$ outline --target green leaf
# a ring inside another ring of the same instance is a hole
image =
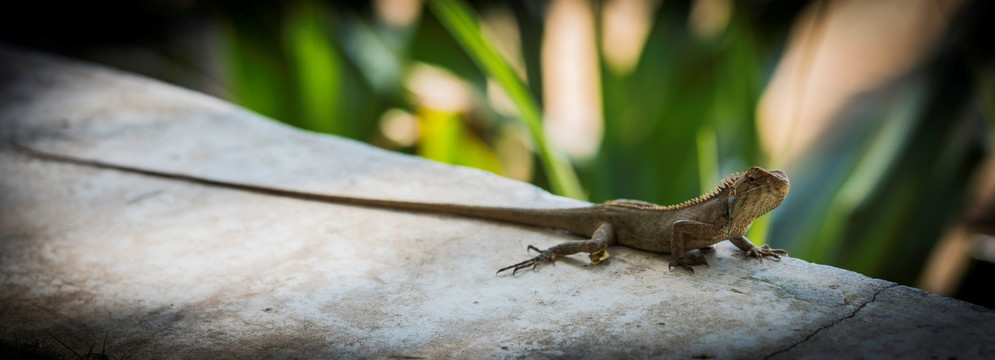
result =
[[[577,176],[567,158],[551,146],[543,130],[541,111],[530,93],[508,64],[489,41],[484,38],[480,28],[471,10],[462,0],[434,0],[427,3],[439,20],[484,73],[495,80],[510,97],[517,108],[521,120],[526,126],[536,147],[541,162],[550,180],[552,191],[558,194],[579,199],[586,198]]]
[[[357,135],[347,129],[347,124],[336,116],[339,112],[337,107],[342,91],[340,84],[343,64],[332,45],[332,39],[325,30],[322,8],[310,1],[300,2],[289,12],[284,33],[286,41],[286,52],[293,66],[301,110],[301,126],[313,130],[329,133],[351,136]]]

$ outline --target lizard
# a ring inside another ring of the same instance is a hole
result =
[[[582,207],[549,209],[478,206],[439,203],[399,201],[332,195],[226,181],[117,164],[40,151],[14,142],[15,147],[37,158],[91,167],[100,168],[289,198],[395,210],[442,214],[563,230],[583,238],[542,249],[529,245],[526,250],[539,252],[537,256],[500,269],[496,273],[512,270],[512,275],[523,269],[533,269],[567,255],[586,252],[594,265],[608,259],[608,246],[621,245],[640,250],[671,255],[668,270],[678,267],[694,272],[694,266],[709,265],[702,254],[714,252],[714,244],[728,239],[748,257],[760,259],[769,257],[780,260],[779,255],[789,255],[786,250],[754,246],[744,235],[755,219],[773,210],[785,199],[790,187],[788,176],[782,170],[769,170],[756,166],[726,178],[711,192],[676,205],[664,206],[637,200],[619,199]]]

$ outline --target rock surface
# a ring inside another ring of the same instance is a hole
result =
[[[780,262],[745,260],[728,241],[707,258],[711,266],[692,273],[667,270],[668,256],[614,247],[609,262],[591,267],[583,255],[515,276],[495,276],[495,269],[527,258],[526,245],[545,247],[573,238],[554,231],[477,220],[289,199],[44,160],[20,152],[11,142],[74,156],[218,179],[322,193],[419,201],[534,207],[569,207],[584,203],[553,196],[532,186],[474,170],[443,165],[338,138],[296,130],[209,97],[150,80],[90,65],[0,46],[0,304],[0,341],[12,346],[37,342],[50,352],[83,354],[92,347],[114,357],[144,358],[493,357],[704,357],[735,358],[860,357],[983,358],[995,353],[995,311],[840,269],[788,258]]]

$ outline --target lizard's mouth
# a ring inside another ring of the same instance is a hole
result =
[[[772,183],[768,185],[764,186],[750,188],[746,190],[747,193],[752,192],[758,191],[763,192],[767,192],[780,193],[787,194],[790,189],[790,184],[786,182],[781,183]]]

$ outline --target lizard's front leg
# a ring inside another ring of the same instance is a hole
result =
[[[512,276],[519,270],[531,267],[535,269],[538,265],[554,261],[556,258],[581,252],[585,252],[589,253],[593,264],[597,264],[608,257],[607,247],[614,244],[616,240],[614,228],[608,223],[603,223],[595,231],[591,239],[564,243],[555,246],[541,251],[535,247],[529,244],[528,249],[535,250],[541,254],[531,259],[509,266],[503,268],[497,271],[497,274],[509,269],[513,269]]]
[[[704,265],[709,265],[701,253],[687,253],[687,250],[703,248],[707,247],[719,241],[723,236],[723,232],[719,227],[712,224],[689,220],[678,220],[672,225],[671,252],[673,259],[668,265],[671,270],[677,266],[685,268],[693,273],[693,266]]]
[[[754,257],[762,260],[764,256],[769,256],[779,260],[780,259],[779,255],[788,256],[788,251],[781,249],[772,249],[766,244],[761,247],[754,246],[744,235],[737,238],[730,239],[731,242],[744,252],[747,257]]]

